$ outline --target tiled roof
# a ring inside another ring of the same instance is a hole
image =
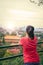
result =
[[[18,36],[11,35],[7,35],[3,38],[8,39],[20,39],[20,37]]]

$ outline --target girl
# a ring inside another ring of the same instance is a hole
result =
[[[38,41],[36,37],[35,35],[34,37],[34,27],[32,26],[27,26],[26,31],[26,37],[21,38],[20,43],[21,46],[22,44],[23,52],[24,65],[40,65],[39,61],[40,62],[39,56],[36,49]]]

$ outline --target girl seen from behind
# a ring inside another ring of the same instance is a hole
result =
[[[37,48],[37,44],[38,42],[37,38],[34,34],[34,27],[32,26],[27,26],[26,31],[26,37],[21,38],[20,41],[20,45],[22,45],[23,51],[23,53],[24,65],[40,65],[40,60],[39,55],[36,49]]]

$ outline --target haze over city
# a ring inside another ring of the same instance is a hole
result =
[[[36,28],[43,28],[43,6],[40,6],[40,7],[34,4],[29,2],[29,0],[0,0],[0,26],[1,26],[8,29],[13,29],[15,27],[19,27],[23,26],[32,25]]]

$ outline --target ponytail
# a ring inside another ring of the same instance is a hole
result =
[[[34,38],[34,27],[32,26],[27,26],[26,31],[29,37],[33,40]]]

